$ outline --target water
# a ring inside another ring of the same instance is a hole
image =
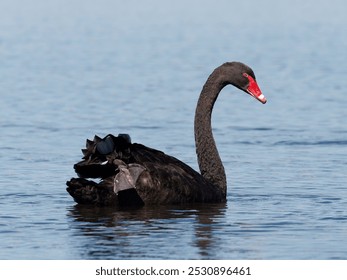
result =
[[[330,1],[326,4],[315,1],[262,1],[261,6],[257,1],[205,3],[198,1],[176,1],[171,4],[153,0],[142,3],[127,1],[37,1],[33,4],[5,0],[0,3],[0,140],[0,259],[311,259],[347,259],[347,170],[346,87],[347,32],[344,1]],[[109,133],[130,133],[133,140],[164,151],[197,168],[193,134],[193,116],[198,95],[209,73],[221,63],[234,60],[242,61],[252,66],[268,103],[263,105],[232,87],[225,88],[215,107],[213,122],[215,136],[228,178],[228,200],[226,204],[147,207],[140,210],[118,212],[111,209],[77,206],[65,190],[65,181],[74,175],[72,165],[82,157],[80,151],[86,138]]]

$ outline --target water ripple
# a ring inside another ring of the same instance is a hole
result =
[[[220,5],[207,1],[200,5],[188,4],[194,1],[176,1],[169,10],[164,1],[155,1],[156,9],[142,1],[123,1],[121,6],[113,0],[102,6],[95,1],[75,0],[71,9],[52,9],[52,5],[40,5],[40,9],[21,0],[21,10],[15,1],[6,1],[5,9],[0,8],[0,25],[1,57],[0,78],[1,91],[0,116],[1,141],[0,154],[0,259],[30,258],[51,259],[120,259],[124,258],[165,259],[170,258],[213,259],[347,259],[347,203],[347,167],[345,153],[347,144],[345,88],[346,80],[341,57],[345,57],[346,38],[344,29],[347,19],[343,9],[326,1],[307,0],[303,3],[316,7],[313,13],[297,12],[291,1],[265,1],[275,9],[251,10],[248,1],[237,1],[237,12],[229,16],[234,1],[221,1]],[[226,204],[156,207],[146,207],[138,211],[125,212],[102,208],[77,206],[65,190],[65,181],[74,175],[73,163],[81,159],[80,149],[86,138],[95,134],[128,133],[137,141],[172,154],[197,167],[194,144],[194,112],[199,92],[210,72],[222,62],[243,59],[252,66],[268,102],[264,107],[241,92],[232,96],[226,92],[238,90],[232,87],[225,88],[217,101],[213,115],[213,130],[228,178],[228,200]],[[13,21],[8,9],[20,12],[21,21]],[[276,9],[295,16],[284,21]],[[250,35],[254,37],[257,47],[249,43]],[[247,12],[251,13],[246,23],[243,16]],[[253,25],[258,25],[261,32],[255,33]],[[205,20],[207,14],[218,15]]]
[[[293,141],[286,140],[282,141],[279,141],[274,143],[273,145],[278,146],[283,146],[281,145],[288,146],[346,146],[347,144],[347,140],[332,140],[312,141]]]

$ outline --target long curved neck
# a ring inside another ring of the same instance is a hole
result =
[[[226,176],[224,168],[216,146],[213,136],[211,124],[211,117],[214,104],[222,88],[228,84],[220,73],[220,69],[217,68],[209,77],[203,88],[198,101],[196,109],[194,125],[196,149],[199,167],[202,176],[212,184],[220,188],[220,189],[225,197],[227,187]]]

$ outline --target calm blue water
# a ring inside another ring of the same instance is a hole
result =
[[[346,4],[344,0],[318,1],[244,1],[175,1],[169,5],[160,0],[146,1],[34,1],[27,3],[3,0],[0,6],[0,259],[276,259],[347,259],[347,129],[346,125],[347,23],[345,15]],[[72,165],[80,159],[85,138],[112,133],[130,133],[133,140],[164,151],[197,168],[193,134],[193,116],[197,99],[203,84],[212,70],[224,61],[243,61],[253,68],[268,103],[263,105],[232,87],[225,88],[215,107],[213,122],[215,136],[228,178],[228,200],[226,204],[157,207],[128,212],[118,212],[110,209],[78,207],[65,190],[65,181],[74,175]]]

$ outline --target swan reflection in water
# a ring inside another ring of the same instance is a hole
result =
[[[111,207],[99,207],[77,204],[69,209],[68,214],[70,225],[75,243],[71,245],[80,252],[80,257],[84,259],[171,259],[212,258],[211,254],[216,254],[216,250],[220,250],[222,245],[218,241],[221,234],[218,230],[218,223],[225,221],[226,203],[219,203],[215,204],[192,204],[169,206],[146,206],[140,209],[120,211]]]

